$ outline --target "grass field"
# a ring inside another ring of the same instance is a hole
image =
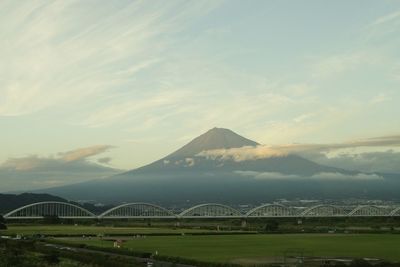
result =
[[[400,235],[380,234],[347,235],[333,234],[298,234],[264,235],[260,234],[258,235],[231,235],[209,236],[154,236],[137,239],[130,239],[123,244],[123,248],[140,251],[153,252],[157,251],[161,255],[176,256],[206,261],[235,262],[249,262],[253,260],[270,260],[275,258],[282,257],[284,251],[291,249],[304,249],[309,256],[332,257],[350,257],[359,258],[364,257],[384,259],[394,261],[400,261]],[[109,241],[93,240],[75,240],[71,239],[67,242],[76,242],[99,246],[111,247],[113,243]]]
[[[0,231],[0,235],[16,234],[29,235],[35,234],[56,235],[87,235],[110,234],[126,236],[127,241],[123,244],[123,248],[139,251],[153,252],[157,251],[161,255],[189,258],[206,261],[235,262],[239,263],[248,262],[260,262],[267,261],[282,257],[283,253],[289,249],[300,249],[305,250],[307,256],[330,257],[350,257],[357,258],[362,257],[377,258],[400,262],[400,235],[395,234],[293,234],[211,235],[190,235],[190,233],[206,232],[215,233],[215,230],[193,229],[178,229],[154,227],[128,227],[51,225],[9,225],[9,229],[5,231]],[[61,239],[66,242],[83,243],[97,246],[112,247],[114,242],[108,241],[102,241],[97,238],[87,239],[70,237]],[[186,235],[168,236],[149,236],[135,239],[127,235],[140,234],[155,234],[153,233],[177,234],[186,233]]]

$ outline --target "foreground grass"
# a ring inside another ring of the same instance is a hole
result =
[[[304,249],[307,256],[334,257],[344,257],[361,258],[365,257],[382,259],[394,261],[400,261],[400,235],[380,234],[347,235],[333,234],[298,234],[264,235],[260,234],[258,235],[232,235],[210,236],[150,236],[145,238],[133,239],[131,238],[123,244],[123,249],[130,249],[139,251],[152,252],[157,251],[159,255],[171,256],[175,256],[207,261],[232,262],[245,259],[273,259],[277,257],[282,257],[283,253],[289,249]],[[68,239],[68,242],[83,243],[90,245],[106,247],[112,247],[113,242],[95,239],[89,240]]]

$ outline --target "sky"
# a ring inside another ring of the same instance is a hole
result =
[[[64,156],[69,154],[73,159],[99,163],[105,168],[125,170],[139,167],[165,156],[214,126],[227,128],[262,144],[274,146],[285,144],[334,144],[379,137],[400,135],[400,1],[392,0],[372,1],[366,0],[312,1],[217,0],[167,1],[12,1],[2,0],[0,6],[0,168],[26,169],[44,160],[70,162]],[[398,144],[367,149],[364,153],[397,153]]]

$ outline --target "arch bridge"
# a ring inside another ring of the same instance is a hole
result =
[[[178,216],[166,209],[162,207],[153,204],[145,203],[129,203],[127,204],[120,205],[109,210],[105,212],[98,216],[99,218],[104,219],[112,219],[133,218],[175,218]]]
[[[287,218],[294,217],[298,218],[317,217],[400,217],[400,206],[374,206],[370,205],[348,206],[327,205],[325,204],[308,207],[292,207],[279,204],[265,204],[255,208],[245,213],[226,205],[214,203],[208,203],[194,206],[185,210],[181,213],[177,213],[156,205],[148,203],[129,203],[117,206],[106,211],[100,215],[96,215],[89,211],[77,205],[65,202],[59,202],[52,201],[35,203],[18,208],[4,215],[4,219],[42,219],[48,216],[55,216],[65,219],[171,219],[232,218]]]
[[[243,217],[243,214],[239,211],[229,206],[213,203],[209,203],[207,204],[203,204],[192,207],[186,210],[179,214],[180,219],[181,218],[234,218],[238,218]]]
[[[97,217],[96,215],[89,211],[85,209],[74,204],[69,203],[65,202],[60,202],[50,201],[48,202],[42,202],[30,204],[16,209],[4,215],[4,218],[9,219],[40,219],[51,216],[56,216],[60,218],[67,219],[92,219]]]

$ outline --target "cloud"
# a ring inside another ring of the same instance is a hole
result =
[[[400,11],[396,11],[396,12],[391,13],[381,17],[377,19],[372,23],[371,22],[370,27],[379,26],[383,24],[385,24],[389,22],[395,21],[400,19]]]
[[[382,147],[389,146],[391,147],[396,146],[400,146],[400,135],[393,135],[389,136],[385,136],[369,138],[366,139],[353,141],[340,144],[333,145],[332,148],[339,148],[360,147]]]
[[[366,152],[358,153],[340,153],[336,155],[330,155],[329,157],[323,153],[318,153],[304,155],[308,158],[320,164],[347,169],[350,170],[355,170],[372,173],[374,172],[389,173],[400,173],[400,153],[393,150],[389,150],[385,151]]]
[[[43,169],[50,165],[55,161],[58,162],[58,161],[51,158],[39,158],[38,156],[34,155],[35,156],[31,156],[20,158],[11,158],[6,161],[1,165],[0,164],[0,169],[12,170],[19,171],[28,171],[30,170],[42,168]]]
[[[370,172],[400,173],[400,152],[396,152],[392,150],[381,152],[357,152],[359,153],[340,152],[350,149],[357,149],[388,148],[400,147],[400,136],[395,135],[391,136],[385,136],[363,139],[341,143],[325,144],[295,144],[275,146],[271,146],[261,145],[253,147],[244,147],[238,148],[209,150],[200,152],[197,156],[215,160],[240,162],[243,161],[255,160],[274,157],[284,157],[290,155],[299,155],[320,164],[339,168],[357,171]]]
[[[98,127],[111,125],[117,122],[124,122],[124,121],[139,117],[143,127],[153,126],[155,122],[148,120],[144,123],[143,118],[142,111],[146,110],[148,114],[159,111],[159,112],[168,110],[167,115],[176,107],[178,103],[184,102],[187,98],[192,96],[190,92],[179,90],[167,90],[169,91],[152,92],[154,93],[142,95],[140,98],[131,99],[125,95],[119,96],[113,99],[112,103],[95,111],[90,113],[80,124],[90,127]],[[165,115],[161,114],[156,116],[157,120],[162,120]]]
[[[102,164],[109,164],[112,160],[112,158],[108,157],[103,157],[105,158],[100,158],[96,161]]]
[[[299,123],[303,122],[315,116],[315,114],[313,113],[305,113],[307,114],[302,114],[299,116],[293,119],[294,122]]]
[[[369,40],[374,39],[377,41],[380,40],[384,40],[389,36],[392,38],[391,41],[394,45],[394,47],[397,47],[397,43],[392,41],[398,40],[398,35],[395,33],[399,31],[400,21],[400,10],[398,10],[380,17],[376,19],[371,23],[366,26],[366,29],[368,33],[367,37]]]
[[[235,173],[240,175],[243,176],[247,176],[252,177],[258,180],[273,180],[292,179],[297,179],[301,178],[300,176],[296,175],[290,175],[284,174],[277,172],[266,172],[246,171],[235,171]]]
[[[336,75],[354,70],[358,68],[363,68],[367,65],[375,65],[383,60],[382,59],[381,56],[375,54],[368,51],[358,51],[350,53],[328,56],[318,61],[312,68],[312,77],[317,78],[328,78]]]
[[[55,156],[42,157],[35,155],[17,158],[10,158],[0,165],[0,182],[2,186],[1,191],[14,190],[29,190],[38,189],[51,186],[77,183],[94,179],[104,178],[120,172],[119,170],[103,166],[90,161],[89,160],[90,157],[106,152],[112,146],[101,145],[90,147],[77,149],[66,152],[59,153]],[[108,164],[112,158],[104,157],[97,160],[98,162]]]
[[[384,178],[375,174],[366,174],[360,173],[352,175],[340,173],[326,172],[319,173],[312,176],[306,177],[297,175],[293,175],[285,174],[277,172],[267,172],[245,171],[235,171],[235,173],[242,176],[246,176],[251,177],[257,180],[297,180],[301,179],[312,180],[332,180],[337,181],[341,180],[345,181],[354,180],[383,180]]]
[[[203,157],[214,160],[216,159],[223,160],[232,160],[238,162],[242,161],[253,160],[272,157],[279,157],[288,155],[288,153],[284,151],[272,147],[264,146],[254,146],[256,147],[248,146],[239,148],[223,149],[208,150],[200,152],[195,156]]]
[[[100,4],[88,1],[49,2],[45,1],[18,3],[0,3],[0,38],[8,41],[0,43],[0,103],[0,116],[21,116],[48,109],[76,107],[83,109],[90,109],[94,106],[107,106],[112,95],[123,95],[135,88],[136,93],[143,87],[142,80],[138,79],[139,75],[157,66],[166,59],[166,49],[175,49],[176,40],[169,36],[184,30],[197,18],[208,13],[220,5],[222,1],[198,1],[189,3],[178,1],[159,1],[155,3],[149,3],[145,1],[129,1],[109,2]],[[133,97],[140,98],[139,94],[131,93]]]
[[[98,145],[89,147],[77,149],[65,152],[61,152],[57,154],[59,156],[40,157],[36,155],[18,158],[11,158],[6,161],[0,165],[0,169],[4,169],[18,171],[29,171],[36,170],[49,171],[60,168],[73,171],[75,168],[80,169],[85,169],[85,167],[92,167],[96,165],[87,161],[88,158],[105,152],[114,147],[107,145]]]
[[[68,162],[73,161],[82,160],[95,155],[103,153],[112,148],[113,148],[113,146],[105,145],[96,145],[98,146],[94,146],[83,148],[78,149],[70,151],[59,153],[59,156],[61,156],[61,160]]]
[[[323,144],[294,144],[275,146],[268,146],[264,145],[256,146],[247,146],[239,148],[210,150],[199,153],[198,156],[209,157],[216,157],[224,159],[234,159],[235,161],[239,161],[263,158],[285,156],[291,154],[295,154],[313,151],[324,152],[342,149],[364,147],[396,147],[400,146],[400,135],[395,135],[391,136],[385,136],[363,139],[341,143]]]
[[[377,95],[371,99],[371,103],[374,104],[378,104],[391,100],[391,96],[390,98],[387,94],[381,93]]]
[[[311,176],[311,179],[331,180],[383,180],[384,178],[378,175],[374,174],[366,174],[360,173],[353,175],[349,175],[340,173],[322,172]]]

